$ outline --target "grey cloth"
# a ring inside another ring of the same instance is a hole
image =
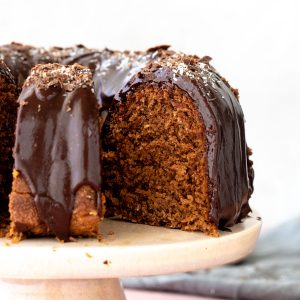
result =
[[[261,237],[253,254],[243,261],[237,264],[220,267],[209,270],[169,275],[123,279],[123,286],[130,288],[138,288],[192,294],[219,298],[234,299],[270,299],[274,300],[289,299],[300,299],[300,217],[278,227]]]

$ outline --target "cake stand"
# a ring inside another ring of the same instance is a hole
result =
[[[81,300],[85,299],[118,300],[125,298],[119,279],[121,277],[153,275],[165,274],[210,268],[239,260],[251,253],[254,248],[261,226],[261,220],[257,212],[253,212],[247,219],[231,228],[231,232],[227,231],[222,232],[219,238],[210,237],[198,232],[188,232],[106,219],[101,225],[102,238],[100,242],[94,239],[81,239],[68,243],[61,243],[52,238],[42,238],[30,239],[15,243],[7,239],[0,239],[0,299],[11,300],[9,299],[28,300],[36,299],[43,300],[53,300],[64,299]]]

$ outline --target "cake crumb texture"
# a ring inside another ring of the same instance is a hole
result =
[[[119,104],[107,121],[104,130],[103,151],[104,189],[107,200],[107,215],[113,215],[133,222],[142,223],[186,230],[200,230],[212,236],[218,236],[217,226],[209,220],[210,198],[208,194],[207,165],[207,144],[204,125],[199,113],[195,104],[184,91],[175,86],[153,84],[142,84],[133,92],[128,93],[124,102]]]

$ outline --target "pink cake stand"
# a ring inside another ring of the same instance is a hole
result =
[[[252,252],[255,246],[261,227],[261,221],[257,212],[253,212],[247,219],[231,228],[232,232],[222,232],[219,238],[210,237],[198,232],[186,232],[178,230],[135,224],[113,220],[105,220],[100,227],[103,237],[101,242],[91,239],[81,239],[76,242],[60,243],[52,238],[43,238],[29,239],[15,244],[7,239],[0,239],[0,299],[37,300],[50,300],[66,299],[81,300],[86,299],[115,300],[126,299],[118,278],[125,277],[166,274],[210,268],[240,260]]]

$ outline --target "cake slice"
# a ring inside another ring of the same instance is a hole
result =
[[[0,236],[3,236],[5,233],[4,229],[6,229],[8,221],[8,195],[11,189],[12,173],[13,164],[12,151],[14,140],[14,131],[17,114],[17,104],[18,90],[14,79],[10,71],[1,59],[0,62],[0,151],[1,159],[0,170]]]
[[[11,224],[11,235],[18,237],[25,235],[55,235],[58,239],[66,241],[72,236],[97,236],[99,224],[102,217],[102,206],[100,194],[101,177],[100,172],[99,135],[98,103],[93,91],[93,82],[90,70],[77,64],[70,66],[64,66],[57,64],[45,64],[34,67],[25,82],[19,100],[20,107],[18,113],[14,154],[14,176],[9,205]]]
[[[218,236],[218,229],[234,225],[247,215],[250,210],[248,200],[251,195],[253,178],[252,165],[248,158],[244,127],[244,116],[237,97],[237,91],[232,89],[224,79],[210,66],[208,57],[201,58],[165,50],[156,60],[151,62],[128,82],[114,98],[103,128],[103,188],[107,202],[107,215],[145,224],[158,225],[186,230],[199,230],[213,236]]]

